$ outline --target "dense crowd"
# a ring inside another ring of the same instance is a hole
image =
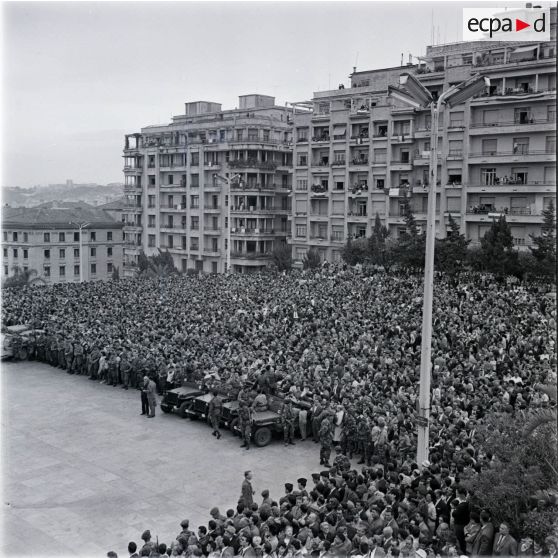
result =
[[[319,442],[322,471],[312,474],[312,486],[303,478],[275,501],[265,491],[260,502],[243,491],[237,508],[222,515],[215,509],[209,524],[192,533],[187,525],[169,548],[148,542],[137,552],[148,557],[162,554],[221,557],[347,556],[392,557],[483,555],[556,556],[556,540],[513,539],[506,524],[494,525],[488,511],[471,509],[466,492],[459,482],[489,468],[493,457],[478,450],[478,429],[487,415],[550,405],[549,397],[532,387],[551,378],[556,365],[556,306],[539,285],[509,287],[482,275],[463,276],[458,282],[437,275],[433,316],[432,416],[430,461],[415,464],[416,437],[415,417],[421,346],[422,276],[326,268],[310,274],[207,276],[58,285],[4,292],[3,326],[27,322],[45,331],[33,340],[32,357],[97,380],[124,387],[141,387],[144,375],[154,379],[160,392],[188,380],[231,386],[248,405],[269,393],[282,392],[294,402],[307,400],[312,406],[294,418],[287,414],[285,443],[292,440],[289,421],[296,420],[301,433]],[[351,465],[352,456],[359,456],[360,472]]]

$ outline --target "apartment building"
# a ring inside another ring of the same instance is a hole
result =
[[[436,96],[449,87],[479,73],[491,78],[491,87],[477,97],[443,112],[440,122],[437,197],[437,234],[442,237],[446,232],[450,214],[460,225],[461,229],[473,243],[478,243],[497,216],[505,214],[517,246],[524,250],[530,243],[530,234],[538,234],[542,221],[542,211],[556,196],[556,11],[552,9],[551,43],[469,42],[430,46],[418,64],[352,73],[350,87],[315,93],[311,101],[293,104],[293,194],[290,242],[295,260],[300,262],[310,247],[316,247],[324,260],[339,261],[346,238],[370,236],[376,213],[396,238],[404,229],[403,202],[408,199],[420,226],[426,226],[430,145],[430,109],[414,109],[388,97],[388,85],[397,86],[402,72],[413,73]]]
[[[122,270],[123,260],[123,224],[115,220],[105,211],[88,206],[78,207],[74,203],[72,207],[2,208],[3,258],[2,277],[8,277],[14,273],[13,269],[16,265],[22,269],[33,269],[46,283],[79,282],[81,277],[84,281],[103,280],[110,279],[115,268]]]
[[[139,253],[143,250],[148,255],[156,253],[158,249],[167,250],[172,254],[176,267],[183,272],[191,270],[218,273],[225,272],[229,251],[232,271],[244,273],[260,270],[268,265],[271,253],[277,244],[285,243],[289,228],[292,150],[289,109],[275,105],[275,97],[253,94],[239,96],[239,109],[223,110],[221,104],[209,102],[190,102],[185,104],[185,114],[173,117],[170,125],[145,127],[138,133],[125,135],[125,192],[127,200],[124,210],[126,243],[125,250],[125,269],[128,274],[135,272]]]

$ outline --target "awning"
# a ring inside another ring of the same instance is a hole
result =
[[[333,134],[336,135],[345,135],[346,133],[346,124],[335,124],[333,128]]]
[[[515,48],[511,53],[512,55],[515,54],[531,52],[537,49],[538,49],[539,45],[530,45],[530,46]]]

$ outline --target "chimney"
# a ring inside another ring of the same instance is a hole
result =
[[[532,7],[532,3],[526,3],[526,8],[531,9]]]

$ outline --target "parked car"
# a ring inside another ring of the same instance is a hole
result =
[[[184,419],[187,415],[187,411],[193,399],[207,392],[207,390],[201,385],[189,382],[185,382],[183,386],[168,391],[164,396],[161,402],[160,407],[163,412],[168,413],[175,412]]]
[[[1,335],[1,361],[10,358],[17,360],[25,360],[28,356],[28,349],[29,337],[45,331],[31,329],[29,325],[21,324],[19,325],[9,326],[5,328]]]
[[[226,385],[222,387],[213,387],[210,392],[195,397],[191,400],[189,406],[185,409],[185,413],[189,418],[194,419],[198,418],[207,420],[208,416],[209,404],[213,397],[212,391],[217,391],[224,403],[225,403],[238,396],[238,392],[234,393],[230,391]]]

